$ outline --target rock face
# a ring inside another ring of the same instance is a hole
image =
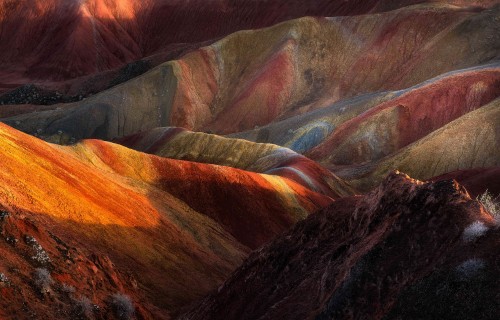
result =
[[[493,219],[478,202],[471,199],[465,189],[452,180],[428,183],[413,180],[404,174],[393,173],[377,189],[366,195],[342,199],[306,219],[268,245],[253,253],[235,273],[217,290],[179,319],[357,319],[432,319],[436,318],[493,319],[499,314],[499,307],[494,297],[498,294],[499,284],[496,278],[499,272],[498,260],[500,232]]]
[[[259,247],[312,212],[331,203],[331,198],[313,191],[285,177],[260,174],[227,167],[162,158],[142,153],[111,143],[94,140],[89,140],[70,147],[51,145],[0,123],[0,163],[0,206],[9,216],[2,234],[1,246],[8,256],[0,262],[0,272],[11,280],[12,288],[0,291],[4,297],[0,301],[7,308],[8,301],[36,300],[26,310],[15,313],[27,317],[33,308],[39,316],[48,315],[58,317],[49,308],[54,308],[58,301],[69,304],[63,310],[71,310],[73,301],[62,293],[52,300],[41,300],[41,304],[48,303],[47,307],[37,307],[35,292],[28,284],[30,275],[38,265],[30,257],[37,255],[26,250],[31,244],[27,237],[38,239],[51,262],[45,266],[53,277],[75,287],[74,298],[84,295],[102,307],[108,305],[107,299],[111,295],[122,290],[133,298],[137,305],[154,318],[165,317],[219,285],[241,262],[251,249]],[[95,265],[104,264],[111,266],[104,271],[92,271]],[[117,278],[101,285],[104,278],[111,276]],[[80,280],[88,273],[93,275],[87,282]],[[92,255],[108,262],[96,262]],[[28,257],[25,261],[19,262],[19,257]],[[61,314],[60,318],[67,318],[67,314]]]

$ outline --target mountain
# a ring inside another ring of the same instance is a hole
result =
[[[395,173],[388,176],[376,190],[363,196],[344,198],[312,215],[266,246],[252,253],[245,263],[219,288],[183,315],[180,319],[346,319],[360,318],[381,319],[421,319],[425,318],[472,319],[494,319],[500,310],[494,298],[499,288],[496,276],[499,272],[497,261],[500,233],[493,219],[478,202],[471,199],[465,189],[452,180],[430,183],[424,183],[400,173]]]
[[[0,114],[5,122],[23,131],[49,139],[61,130],[71,139],[93,138],[111,139],[128,135],[160,126],[179,126],[191,130],[227,134],[251,129],[329,106],[335,102],[363,94],[389,90],[402,90],[444,73],[459,69],[471,68],[497,59],[500,40],[497,19],[499,6],[488,9],[465,8],[435,3],[404,8],[379,14],[328,18],[304,18],[288,21],[265,29],[237,32],[213,44],[188,53],[180,59],[162,64],[148,72],[127,82],[75,103],[36,107],[30,105],[15,108],[18,115]]]
[[[356,192],[344,181],[313,161],[289,149],[270,144],[255,143],[240,139],[231,139],[216,135],[197,132],[190,132],[181,128],[157,128],[149,131],[140,133],[117,140],[117,142],[138,151],[154,154],[162,157],[227,166],[253,172],[283,176],[300,184],[309,189],[326,195],[335,199],[348,195],[352,195]]]
[[[0,93],[10,93],[0,98],[3,103],[51,104],[58,102],[76,101],[139,75],[163,62],[177,58],[186,53],[237,31],[267,27],[283,21],[306,16],[328,16],[351,15],[390,10],[422,1],[418,0],[399,1],[361,0],[336,1],[260,0],[218,0],[214,1],[150,0],[139,1],[125,0],[43,0],[29,1],[1,0],[0,5],[0,87]],[[494,1],[457,1],[452,1],[456,6],[489,7]]]
[[[365,165],[351,166],[336,171],[339,176],[349,181],[352,185],[360,190],[369,189],[380,182],[391,168],[397,168],[405,171],[420,179],[427,179],[457,170],[494,167],[499,167],[500,151],[497,147],[500,143],[500,99],[497,99],[487,105],[463,116],[438,129],[421,139],[390,156],[383,158],[379,161]]]
[[[499,62],[450,72],[403,90],[365,94],[338,102],[324,108],[296,116],[264,126],[258,129],[233,134],[229,136],[255,141],[272,143],[288,147],[309,157],[331,168],[348,164],[358,164],[374,161],[391,154],[423,137],[446,124],[468,113],[485,105],[499,97],[500,66]]]
[[[0,0],[0,256],[0,319],[359,319],[497,319],[500,200],[500,6],[499,0],[143,0]]]
[[[437,177],[433,177],[433,180],[441,180],[454,179],[460,182],[468,191],[472,196],[477,197],[487,191],[494,195],[500,195],[500,166],[495,167],[483,168],[477,168],[473,169],[452,171]]]

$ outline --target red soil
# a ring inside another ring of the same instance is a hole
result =
[[[179,319],[351,319],[356,318],[383,319],[427,319],[439,318],[439,314],[452,318],[494,318],[500,307],[490,296],[496,294],[498,287],[496,280],[499,270],[498,260],[500,233],[494,226],[493,218],[455,182],[451,180],[425,184],[401,174],[392,174],[374,191],[364,196],[344,198],[297,224],[294,228],[260,250],[253,253],[246,261],[218,290],[202,300]],[[465,241],[468,226],[474,222],[484,224],[485,232]],[[479,263],[478,269],[466,269],[462,263],[472,260]]]
[[[138,1],[126,0],[101,1],[97,0],[77,0],[73,1],[59,0],[29,1],[3,0],[0,3],[1,42],[0,49],[0,65],[2,69],[0,76],[0,88],[4,91],[31,81],[59,81],[100,72],[121,66],[129,62],[167,50],[171,50],[173,44],[196,43],[221,37],[239,30],[261,28],[286,20],[309,15],[318,16],[351,15],[369,12],[379,5],[380,0],[320,1],[311,2],[283,0],[266,1],[242,0],[238,1],[228,0],[213,1],[151,0]],[[405,4],[422,1],[409,0]],[[387,9],[400,6],[388,5]]]
[[[106,305],[105,298],[119,290],[129,294],[144,314],[157,318],[176,312],[179,308],[216,287],[242,260],[251,248],[262,245],[309,213],[332,202],[330,198],[311,191],[290,180],[280,178],[270,179],[258,174],[231,168],[162,158],[137,152],[114,144],[90,139],[73,147],[54,146],[0,124],[0,140],[2,169],[0,173],[0,206],[9,211],[16,224],[28,220],[48,231],[36,233],[33,229],[21,231],[9,231],[1,235],[7,240],[12,232],[19,241],[26,235],[35,236],[47,251],[52,261],[47,267],[55,278],[70,273],[64,280],[75,286],[77,294],[85,294],[102,307]],[[89,283],[78,280],[93,269],[91,262],[81,273],[76,272],[78,265],[67,263],[64,254],[52,249],[56,246],[47,234],[54,234],[71,248],[75,247],[83,258],[94,255],[110,261],[115,266],[102,272],[102,277],[109,277],[116,272],[118,280],[105,284],[93,295]],[[34,270],[25,263],[17,263],[16,257],[23,254],[15,249],[11,259],[0,261],[0,270],[15,280],[14,285],[22,288],[17,294],[17,301],[33,295],[22,281]],[[37,300],[33,300],[28,309],[36,309],[39,315],[53,315]],[[65,311],[71,309],[72,300],[59,293],[53,302],[66,301]],[[22,269],[19,277],[8,267],[17,265]]]
[[[107,78],[112,75],[104,73],[91,79],[83,78],[74,82],[63,82],[69,79],[95,74],[120,67],[129,62],[152,56],[153,65],[179,57],[182,53],[198,47],[204,42],[222,37],[239,30],[262,28],[287,20],[305,16],[343,16],[390,10],[411,4],[425,2],[421,0],[392,1],[388,0],[364,0],[332,1],[322,0],[311,2],[283,0],[262,1],[254,0],[186,1],[178,0],[146,0],[142,1],[122,0],[101,1],[97,0],[77,0],[73,1],[59,0],[29,1],[1,0],[0,5],[0,26],[2,30],[0,37],[0,93],[27,83],[36,82],[52,89],[71,94],[94,93],[110,84]],[[492,0],[482,1],[452,1],[445,1],[461,6],[473,6],[488,7],[496,2]]]
[[[207,134],[190,132],[181,128],[157,128],[115,140],[115,142],[135,150],[175,159],[229,166],[259,173],[270,174],[288,179],[297,183],[306,188],[335,199],[355,193],[349,185],[315,162],[288,149],[279,150],[278,146],[248,142],[240,145],[233,144],[238,140]],[[238,152],[249,152],[245,149],[254,150],[253,154],[258,156],[251,161],[243,157],[236,159]],[[207,139],[200,143],[202,155],[198,155],[197,147],[193,144],[200,142],[191,140]],[[176,155],[175,148],[181,148],[186,150]],[[207,155],[216,153],[217,157],[211,158]],[[182,143],[178,144],[177,138],[184,139]],[[224,154],[228,149],[231,154]],[[273,156],[277,160],[270,160]],[[234,148],[238,150],[229,150]],[[261,162],[258,166],[257,162]]]
[[[495,197],[500,196],[500,167],[492,167],[490,168],[480,168],[455,171],[433,178],[432,181],[438,181],[452,179],[456,180],[465,187],[472,197],[477,197],[487,191]]]
[[[288,40],[279,51],[264,64],[240,92],[235,94],[234,101],[230,102],[223,112],[219,113],[213,123],[203,127],[209,130],[222,134],[242,131],[248,128],[248,122],[258,126],[269,123],[278,118],[283,112],[282,107],[287,104],[294,86],[294,66],[293,47],[297,45],[294,40]],[[256,101],[259,101],[259,107],[254,106]]]

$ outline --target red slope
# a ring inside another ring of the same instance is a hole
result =
[[[297,224],[294,228],[254,254],[218,289],[179,319],[424,319],[448,318],[473,319],[494,319],[500,307],[491,296],[495,296],[499,286],[496,280],[499,272],[498,260],[500,233],[491,216],[453,180],[425,184],[401,174],[392,174],[374,191],[364,196],[344,198]],[[474,222],[484,226],[483,232],[476,232],[472,238],[467,230]],[[471,261],[477,261],[476,267],[467,267]]]
[[[104,1],[94,0],[78,0],[74,1],[58,0],[30,1],[3,0],[0,3],[0,21],[2,29],[0,45],[0,59],[3,69],[0,80],[4,89],[21,84],[30,79],[62,80],[110,69],[152,54],[177,43],[195,43],[217,38],[238,30],[259,28],[271,25],[284,20],[309,15],[323,15],[327,16],[366,13],[380,2],[352,0],[346,2],[317,1],[312,3],[278,0],[262,2],[249,0],[235,1],[227,0],[217,1],[147,0],[143,1],[121,0]]]
[[[488,168],[478,168],[466,170],[462,170],[450,172],[431,179],[433,181],[439,181],[443,180],[454,179],[464,186],[471,195],[471,196],[476,197],[487,191],[495,197],[500,196],[500,167],[492,167]]]
[[[215,131],[222,134],[246,130],[329,106],[336,101],[368,92],[403,89],[452,70],[473,67],[491,60],[497,55],[496,49],[498,25],[495,20],[498,9],[486,10],[463,9],[448,5],[426,5],[410,7],[385,13],[350,17],[322,18],[303,18],[282,23],[269,28],[235,33],[209,46],[190,53],[180,59],[163,64],[143,75],[84,100],[71,104],[57,106],[56,110],[20,115],[4,120],[17,128],[33,134],[40,130],[46,139],[57,142],[59,130],[66,133],[69,140],[91,137],[110,139],[132,134],[160,126],[181,126],[192,130]]]
[[[129,62],[163,51],[175,51],[178,44],[191,44],[218,38],[239,30],[266,27],[285,20],[306,16],[330,16],[353,15],[376,11],[384,11],[424,1],[418,0],[395,1],[385,0],[362,0],[334,1],[320,0],[311,2],[283,0],[260,1],[256,0],[221,0],[217,1],[149,0],[140,1],[124,0],[77,0],[73,1],[59,0],[1,0],[0,5],[0,24],[2,31],[0,35],[0,92],[8,90],[27,82],[51,80],[60,81],[107,70],[121,66]],[[444,1],[462,6],[492,6],[493,0],[467,2],[457,0]]]
[[[331,199],[311,191],[290,180],[247,172],[232,168],[167,159],[141,153],[113,144],[92,139],[71,147],[54,146],[0,124],[0,159],[2,166],[0,173],[0,205],[10,211],[15,219],[28,219],[48,231],[40,233],[41,242],[49,248],[55,248],[47,232],[54,234],[86,256],[93,254],[109,258],[115,266],[114,270],[121,274],[129,274],[138,281],[136,286],[125,285],[124,290],[151,314],[175,312],[180,307],[212,289],[226,277],[241,261],[251,247],[261,245],[318,207],[330,203]],[[48,253],[54,262],[50,267],[53,275],[70,273],[68,281],[83,292],[90,292],[89,283],[79,283],[78,273],[64,267],[66,258],[55,249]],[[115,286],[105,286],[94,298],[102,306],[105,298],[120,288]],[[10,277],[16,278],[7,266],[16,266],[16,261],[5,260],[0,263],[0,268]],[[33,271],[32,267],[21,271],[28,276]],[[37,235],[25,229],[20,235]]]
[[[290,179],[306,188],[328,196],[335,199],[355,193],[349,185],[315,162],[289,149],[270,144],[255,143],[243,140],[222,137],[215,135],[197,132],[191,132],[181,128],[158,128],[115,140],[116,142],[132,149],[169,158],[228,166],[254,172],[274,175]]]

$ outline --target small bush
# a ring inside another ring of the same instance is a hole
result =
[[[479,201],[483,206],[487,212],[489,212],[496,222],[498,225],[500,222],[500,205],[498,197],[494,198],[492,194],[491,195],[487,189],[485,192],[477,197],[477,201]]]
[[[485,267],[485,263],[482,259],[472,258],[465,261],[461,264],[458,266],[456,270],[463,276],[467,278],[469,278],[477,274],[477,272],[478,272]]]
[[[91,318],[93,314],[93,310],[94,308],[92,303],[90,299],[85,296],[82,296],[81,298],[75,301],[75,315],[80,318]]]
[[[463,232],[462,237],[465,242],[471,242],[484,235],[488,229],[488,228],[483,222],[479,221],[475,221],[467,227],[465,228]]]
[[[3,220],[9,217],[10,215],[10,213],[9,212],[4,210],[0,210],[0,220]]]
[[[35,238],[30,236],[26,236],[25,239],[26,243],[31,246],[34,253],[34,255],[30,258],[34,261],[41,265],[46,265],[52,262],[48,254],[38,242]]]
[[[70,294],[75,293],[76,289],[72,286],[64,283],[64,284],[61,285],[61,291],[67,294]]]
[[[50,292],[50,288],[54,281],[53,281],[48,270],[44,268],[36,268],[34,272],[33,277],[34,277],[33,281],[35,286],[42,294]]]
[[[8,283],[9,281],[8,277],[3,273],[0,273],[0,282],[4,283]]]
[[[114,313],[119,319],[126,320],[131,319],[134,313],[135,309],[131,300],[129,296],[119,293],[117,293],[113,295],[112,294],[110,303]]]

